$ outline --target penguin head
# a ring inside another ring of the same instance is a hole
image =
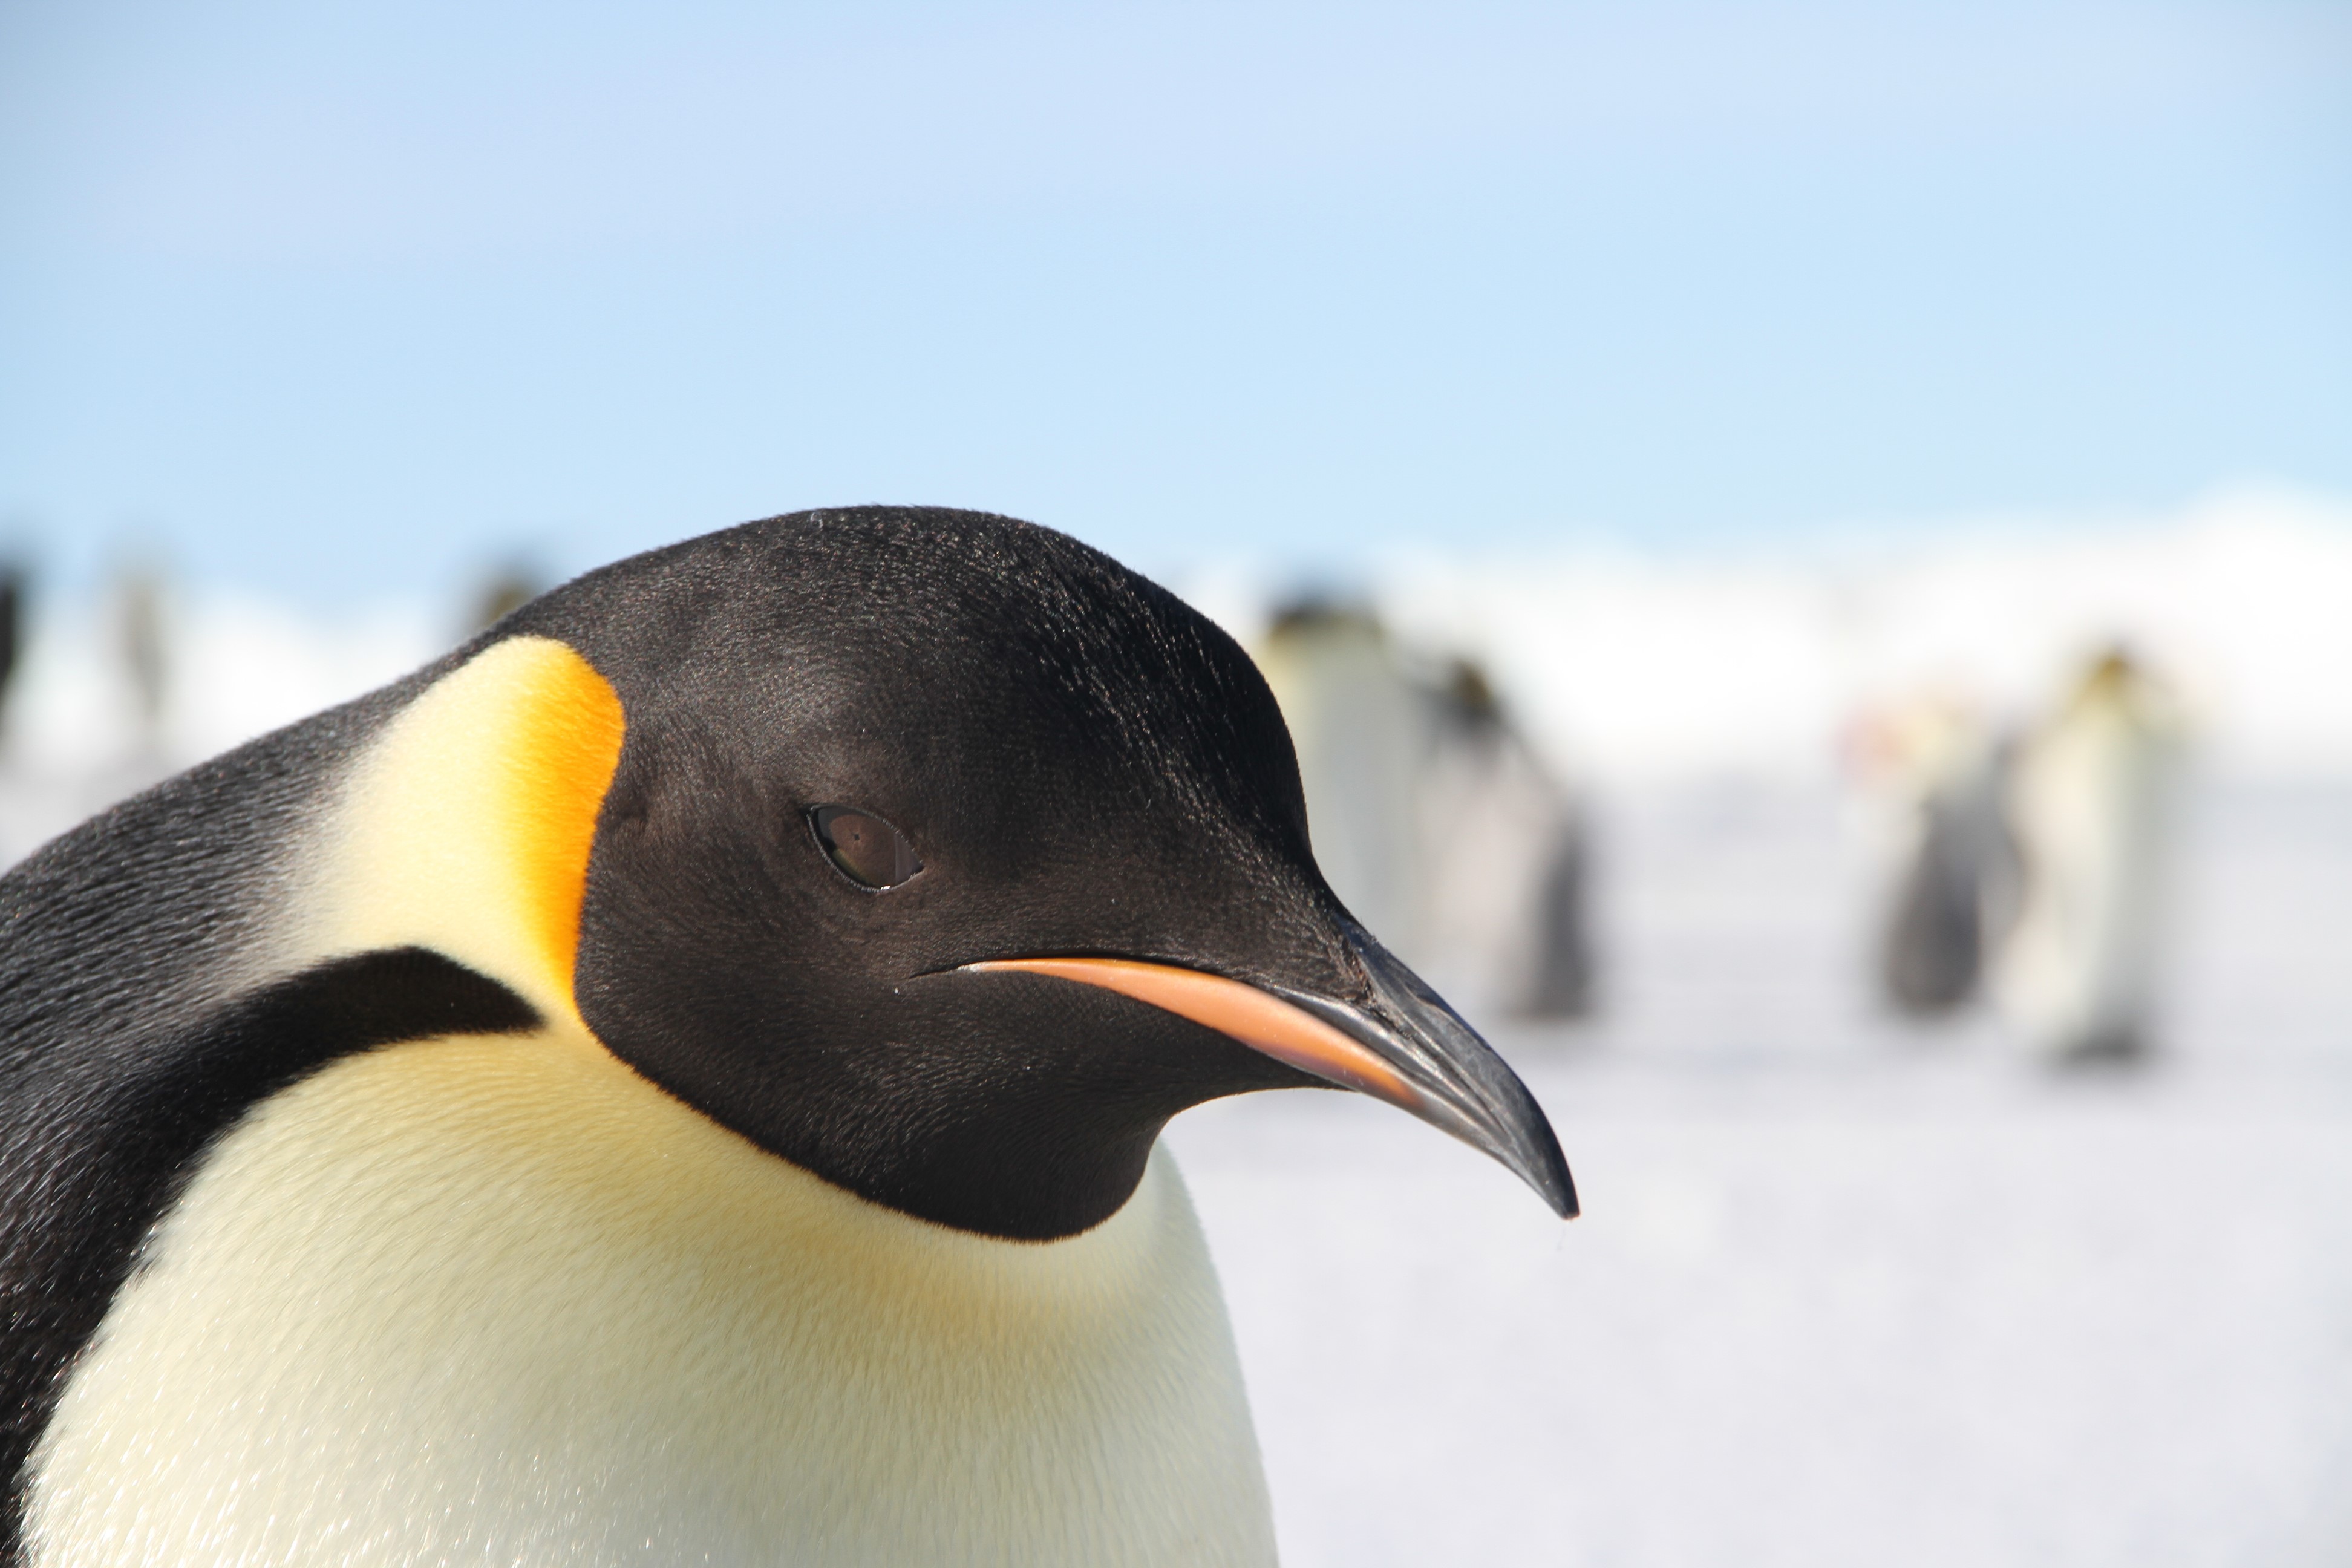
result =
[[[572,980],[582,1017],[605,1047],[655,1084],[774,1153],[863,1196],[931,1221],[996,1237],[1044,1240],[1085,1231],[1125,1203],[1166,1120],[1193,1103],[1256,1089],[1335,1084],[1372,1092],[1486,1149],[1569,1215],[1574,1193],[1553,1132],[1522,1084],[1465,1024],[1352,921],[1315,869],[1296,760],[1274,697],[1237,644],[1172,595],[1066,535],[983,513],[872,508],[774,518],[618,563],[532,603],[492,635],[539,634],[568,642],[614,688],[626,720],[620,758],[595,822]]]

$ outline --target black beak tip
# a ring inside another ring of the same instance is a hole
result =
[[[1576,1218],[1581,1210],[1573,1179],[1559,1139],[1544,1110],[1526,1083],[1481,1039],[1475,1070],[1482,1079],[1486,1110],[1480,1146],[1521,1177],[1562,1220]]]
[[[1571,1178],[1563,1165],[1560,1173],[1560,1183],[1558,1190],[1547,1195],[1559,1217],[1564,1220],[1573,1220],[1580,1215],[1580,1204]]]
[[[1431,988],[1351,920],[1341,927],[1385,1020],[1303,992],[1289,994],[1403,1068],[1416,1083],[1430,1106],[1420,1112],[1519,1175],[1561,1219],[1575,1219],[1580,1211],[1575,1185],[1556,1133],[1528,1086],[1483,1037]]]
[[[1542,1124],[1543,1136],[1530,1164],[1532,1168],[1520,1173],[1561,1220],[1572,1220],[1580,1216],[1580,1205],[1572,1176],[1556,1138],[1547,1122]]]

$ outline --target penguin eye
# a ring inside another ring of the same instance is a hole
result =
[[[814,807],[807,814],[814,834],[830,859],[845,876],[869,889],[885,889],[902,884],[922,869],[922,864],[902,835],[882,818],[848,805],[826,805]]]

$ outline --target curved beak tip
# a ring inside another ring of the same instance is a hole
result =
[[[1385,1042],[1400,1059],[1413,1063],[1415,1086],[1432,1104],[1420,1113],[1521,1177],[1561,1219],[1573,1219],[1580,1211],[1572,1176],[1549,1118],[1523,1080],[1479,1034],[1414,973],[1358,927],[1349,933],[1379,1010],[1393,1024]]]
[[[1563,1164],[1560,1171],[1560,1182],[1557,1190],[1546,1191],[1542,1194],[1561,1221],[1572,1221],[1580,1215],[1580,1204],[1571,1178]]]
[[[1520,1178],[1563,1220],[1580,1212],[1573,1181],[1549,1121],[1520,1079],[1477,1033],[1406,967],[1359,929],[1349,934],[1370,992],[1370,1006],[1275,984],[1254,985],[1211,973],[1144,960],[1086,957],[988,959],[963,966],[971,971],[1022,971],[1104,987],[1198,1022],[1336,1086],[1356,1089],[1405,1110],[1490,1157]]]
[[[1548,1120],[1531,1095],[1528,1095],[1522,1116],[1513,1119],[1523,1141],[1515,1148],[1503,1149],[1486,1142],[1475,1143],[1515,1174],[1518,1175],[1562,1221],[1580,1217],[1580,1206],[1572,1175]]]

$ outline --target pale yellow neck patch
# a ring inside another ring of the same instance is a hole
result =
[[[298,962],[408,944],[428,947],[504,983],[552,1019],[577,1023],[572,980],[585,880],[599,809],[617,765],[625,725],[614,688],[575,651],[554,639],[523,636],[496,644],[428,689],[387,726],[350,777],[295,942]]]

